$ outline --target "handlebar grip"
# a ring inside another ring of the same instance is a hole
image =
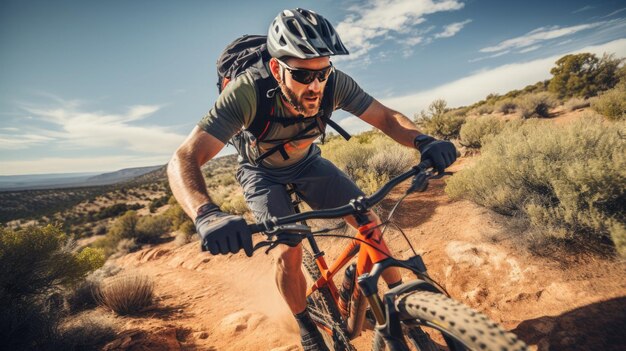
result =
[[[428,158],[426,159],[421,161],[417,166],[417,168],[421,169],[423,171],[433,167],[432,161]]]
[[[253,223],[255,224],[250,224],[249,223],[248,228],[252,234],[258,233],[262,232],[266,230],[265,226],[261,223]]]

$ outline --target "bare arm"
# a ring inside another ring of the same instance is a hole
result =
[[[173,194],[185,212],[190,218],[195,219],[197,209],[202,205],[211,201],[206,188],[206,184],[202,175],[200,167],[215,156],[226,145],[219,140],[196,126],[187,138],[176,151],[169,163],[167,169],[168,180]]]
[[[359,116],[359,118],[378,129],[399,143],[406,146],[414,148],[414,141],[415,137],[421,134],[412,121],[401,113],[388,108],[376,100],[374,100],[364,113]]]

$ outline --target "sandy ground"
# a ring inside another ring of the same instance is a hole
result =
[[[587,257],[571,260],[570,264],[549,258],[533,256],[516,244],[513,237],[519,233],[505,229],[507,219],[467,201],[451,201],[445,194],[443,180],[432,181],[429,192],[408,197],[394,219],[403,227],[418,252],[422,254],[432,277],[443,285],[454,298],[484,313],[518,335],[530,345],[532,350],[626,350],[626,264]],[[226,256],[213,256],[200,252],[198,241],[178,248],[171,242],[120,257],[115,263],[128,271],[137,271],[152,277],[156,284],[157,303],[154,308],[136,317],[117,317],[125,331],[105,350],[300,350],[297,327],[274,284],[272,259],[260,252],[249,258],[242,254]],[[398,257],[407,257],[411,253],[399,232],[389,232],[385,239]],[[319,243],[329,259],[338,254],[343,243],[340,239],[320,238]],[[358,350],[369,350],[371,332],[365,332],[353,342]],[[403,192],[398,188],[385,205],[391,205]],[[462,159],[451,170],[458,170],[472,160]]]

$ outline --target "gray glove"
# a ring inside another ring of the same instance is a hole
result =
[[[229,214],[223,212],[216,206],[212,204],[205,204],[200,208],[198,216],[195,220],[195,226],[197,232],[201,238],[202,250],[207,251],[214,255],[232,253],[236,253],[243,249],[248,257],[252,257],[253,251],[252,234],[248,228],[248,226],[243,217]]]
[[[444,171],[449,166],[454,163],[457,157],[455,145],[451,142],[446,140],[439,140],[427,135],[423,134],[417,136],[414,141],[415,147],[420,151],[422,160],[430,159],[435,169],[440,173]]]

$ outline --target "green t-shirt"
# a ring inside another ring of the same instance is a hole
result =
[[[232,136],[241,130],[249,127],[256,113],[257,103],[257,87],[254,80],[249,72],[245,72],[227,85],[218,98],[213,108],[201,119],[198,126],[224,143],[228,142]],[[363,91],[353,79],[339,70],[335,70],[334,89],[334,110],[340,108],[357,116],[361,115],[373,101],[372,97]],[[286,161],[278,151],[263,160],[263,165],[270,168],[276,168],[288,166],[304,158],[308,153],[314,140],[319,136],[319,132],[316,128],[307,134],[310,138],[290,142],[284,147],[289,157]],[[272,123],[269,130],[265,132],[263,140],[287,139],[294,136],[306,127],[309,123],[299,123],[289,126],[284,126],[279,123]],[[298,117],[288,111],[278,93],[273,98],[273,106],[276,116],[291,117]],[[255,145],[247,145],[258,150],[248,153],[260,155],[278,144],[276,142],[260,142]]]

